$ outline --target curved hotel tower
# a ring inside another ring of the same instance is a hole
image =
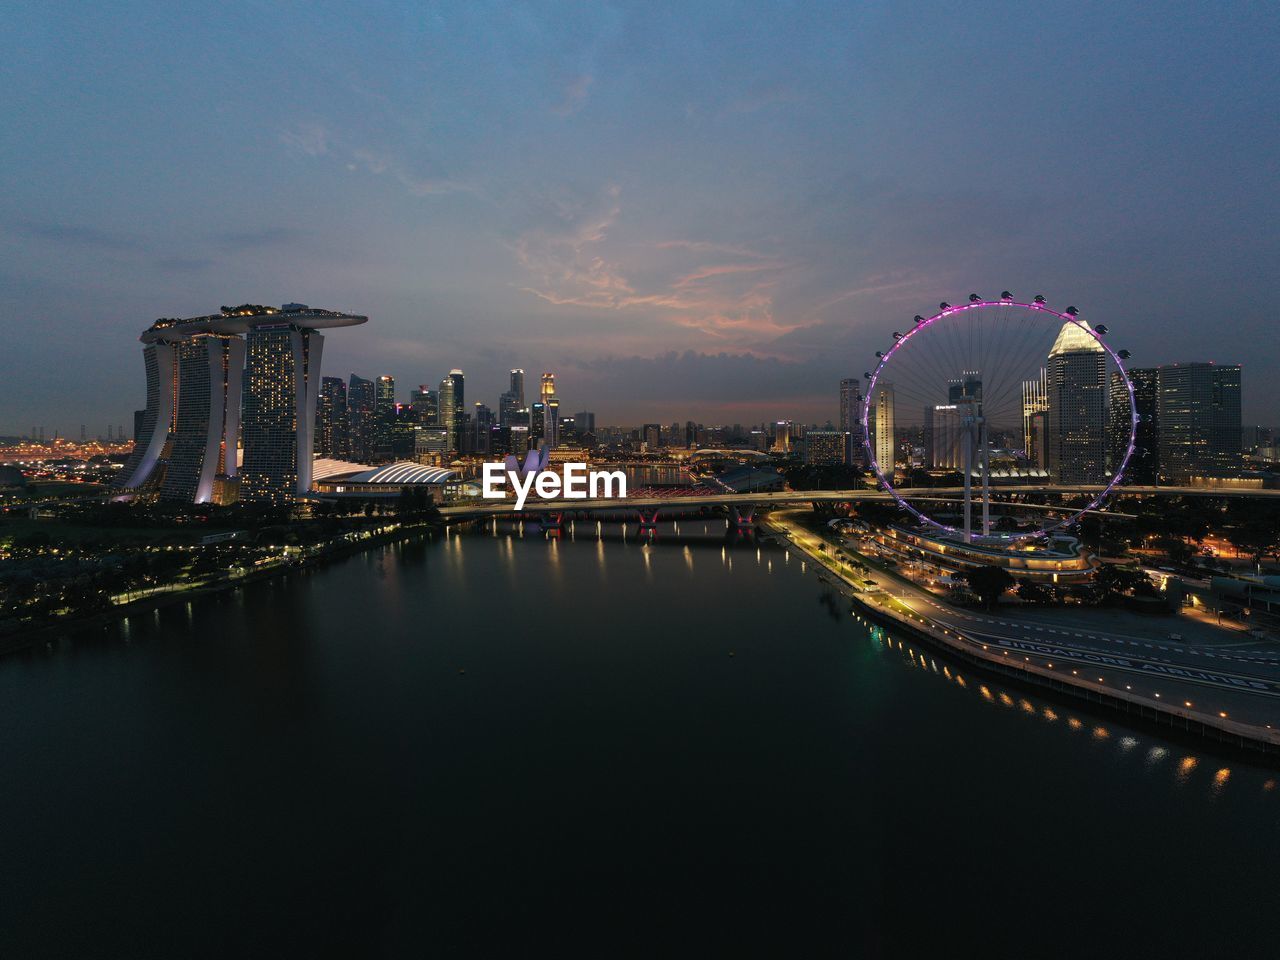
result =
[[[248,304],[206,317],[158,320],[142,334],[148,398],[134,452],[122,472],[121,486],[131,489],[158,485],[161,498],[199,503],[213,500],[216,478],[238,478],[241,500],[285,505],[309,490],[323,339],[318,330],[366,323],[367,317],[288,304],[279,309]],[[240,438],[242,393],[244,466],[237,468],[237,449]]]

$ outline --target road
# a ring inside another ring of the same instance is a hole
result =
[[[1180,620],[1153,619],[1151,627],[1139,633],[1127,625],[1118,629],[1098,626],[1106,611],[1033,608],[1025,612],[1000,609],[992,612],[951,606],[930,592],[879,564],[875,557],[854,554],[875,571],[869,577],[877,583],[871,594],[878,593],[895,607],[1012,658],[1018,658],[1100,684],[1214,715],[1280,729],[1280,648],[1224,632],[1216,642],[1175,642],[1153,636],[1154,631],[1178,632]],[[841,548],[830,537],[799,525],[798,519],[807,512],[783,508],[769,517],[799,546],[814,554],[820,542],[826,545],[828,557]]]

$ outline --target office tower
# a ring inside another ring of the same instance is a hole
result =
[[[348,435],[349,455],[359,461],[367,463],[373,459],[374,433],[375,386],[371,381],[353,374],[350,377],[347,394],[348,414]]]
[[[546,444],[553,448],[559,443],[559,400],[556,394],[554,373],[546,372],[541,376],[540,398],[546,410],[545,422],[546,426]]]
[[[375,396],[373,420],[373,463],[387,462],[394,459],[392,436],[397,418],[394,378],[388,375],[381,375],[375,382]]]
[[[1158,422],[1159,371],[1155,368],[1135,368],[1128,371],[1129,379],[1133,386],[1133,399],[1138,419],[1134,432],[1134,448],[1126,469],[1124,482],[1136,485],[1155,485],[1159,475]],[[1123,375],[1117,370],[1110,374],[1110,413],[1108,429],[1109,471],[1113,475],[1123,462],[1131,430],[1133,410]]]
[[[438,392],[424,384],[410,392],[410,402],[421,425],[428,426],[440,426],[439,397]]]
[[[349,456],[347,431],[349,419],[346,381],[337,377],[322,377],[321,390],[317,412],[317,449],[320,456],[341,459]]]
[[[515,394],[509,390],[501,394],[499,400],[499,407],[498,418],[500,423],[505,425],[513,422],[515,416],[521,408],[518,400]]]
[[[573,415],[579,434],[594,434],[596,428],[594,412],[585,411],[581,411]]]
[[[1045,467],[1042,460],[1037,459],[1037,452],[1033,439],[1033,419],[1037,413],[1044,412],[1048,410],[1047,389],[1047,370],[1042,367],[1037,379],[1022,381],[1022,441],[1024,450],[1029,461],[1038,466]],[[1043,456],[1043,451],[1038,451],[1039,456]]]
[[[874,448],[876,461],[882,474],[889,479],[893,479],[896,459],[894,392],[892,383],[882,382],[878,384],[878,391],[874,406]]]
[[[948,381],[948,403],[955,404],[968,400],[974,401],[981,405],[982,397],[982,386],[981,373],[977,371],[965,371],[961,378]]]
[[[508,453],[521,456],[530,448],[531,441],[530,436],[530,427],[528,423],[514,423],[504,426],[508,433]]]
[[[788,420],[784,420],[775,422],[774,429],[774,438],[773,451],[783,453],[789,453],[791,449],[791,444],[792,422]]]
[[[806,433],[804,443],[806,464],[825,466],[841,465],[845,463],[848,441],[847,434],[843,431],[811,430]]]
[[[525,374],[524,370],[519,368],[510,370],[510,380],[509,391],[514,398],[517,410],[525,409],[526,402],[525,395],[525,386],[524,382]]]
[[[1159,393],[1157,409],[1159,475],[1165,483],[1186,484],[1197,478],[1223,478],[1237,475],[1240,468],[1241,404],[1241,369],[1239,365],[1220,365],[1198,362],[1163,366],[1159,370]]]
[[[857,378],[848,378],[840,380],[840,396],[838,429],[848,437],[845,463],[852,465],[865,465],[865,456],[861,418],[861,408],[863,399],[860,391],[862,382]]]
[[[964,429],[963,415],[972,410],[972,404],[963,402],[931,405],[924,408],[923,447],[924,465],[925,469],[963,471],[965,464],[965,447],[971,435]]]
[[[489,453],[489,439],[490,429],[494,424],[494,418],[492,410],[486,405],[477,401],[474,405],[472,414],[468,417],[465,448],[468,453],[475,455],[485,455]]]
[[[529,410],[528,439],[532,450],[548,445],[548,415],[546,407],[540,400],[532,404]]]
[[[465,401],[465,379],[462,371],[455,368],[441,381],[439,388],[439,417],[441,425],[445,426],[448,432],[450,450],[459,452],[466,418]]]
[[[161,499],[204,504],[213,499],[215,475],[234,477],[237,471],[236,454],[239,433],[241,378],[245,360],[245,342],[238,337],[200,333],[175,343],[177,396],[176,415],[169,440],[168,461],[160,492]]]
[[[450,371],[447,378],[453,383],[452,398],[452,431],[453,449],[458,450],[465,430],[468,414],[465,399],[465,377],[462,370],[455,368]]]
[[[1084,330],[1088,328],[1086,321],[1078,321],[1085,329],[1070,321],[1064,323],[1048,355],[1046,366],[1047,413],[1046,468],[1055,483],[1103,484],[1108,479],[1107,460],[1107,428],[1109,400],[1109,387],[1106,377],[1106,356],[1104,348]]]
[[[310,490],[314,447],[314,426],[320,389],[323,342],[319,329],[365,323],[367,317],[314,309],[301,304],[287,304],[278,311],[251,307],[255,315],[244,321],[247,327],[245,410],[243,419],[244,461],[240,472],[239,497],[244,502],[286,506]]]
[[[648,452],[655,452],[660,448],[661,434],[661,424],[644,424],[641,430],[641,440]]]
[[[390,428],[391,459],[397,461],[414,460],[418,450],[417,432],[420,426],[417,413],[411,405],[403,404],[396,404],[393,409]]]
[[[145,417],[145,409],[134,411],[133,442],[138,443],[143,435]],[[111,441],[111,428],[108,424],[108,440]],[[123,441],[125,437],[121,436],[118,440]]]

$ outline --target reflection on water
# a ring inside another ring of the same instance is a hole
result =
[[[1136,731],[1126,731],[1117,736],[1107,725],[1084,716],[1066,712],[1067,724],[1059,729],[1072,733],[1089,729],[1091,741],[1102,746],[1114,743],[1119,756],[1133,756],[1142,769],[1148,772],[1157,767],[1170,753],[1171,748],[1163,741],[1151,744],[1142,750],[1144,737]],[[991,688],[985,682],[976,686],[980,702],[1004,708],[1017,707],[1020,715],[1053,724],[1059,720],[1062,709],[1025,694]],[[868,640],[875,651],[898,654],[896,661],[906,667],[938,674],[936,666],[931,660],[928,665],[908,641],[895,639],[884,627],[868,622]],[[1196,782],[1192,776],[1200,764],[1199,757],[1183,749],[1175,767],[1170,768],[1173,780],[1180,785],[1190,785]],[[1230,766],[1218,766],[1207,786],[1209,794],[1215,797],[1225,791],[1234,774]],[[1266,793],[1276,792],[1278,780],[1253,770],[1249,783]],[[938,676],[961,689],[967,688],[963,676],[945,664]],[[1145,739],[1149,741],[1154,738],[1149,735]]]
[[[565,914],[616,917],[615,930],[702,919],[720,936],[764,924],[816,930],[850,956],[930,956],[929,951],[886,948],[917,927],[921,879],[945,892],[947,922],[960,943],[992,945],[986,956],[1034,956],[1047,928],[1085,954],[1096,929],[1107,930],[1107,954],[1181,956],[1222,932],[1258,929],[1257,899],[1220,897],[1209,912],[1192,903],[1224,858],[1247,846],[1255,856],[1232,865],[1241,889],[1266,890],[1280,849],[1280,776],[1002,681],[867,621],[832,584],[777,543],[754,541],[711,519],[662,524],[655,538],[610,523],[570,522],[559,540],[536,524],[493,520],[160,611],[31,656],[0,661],[0,806],[23,813],[0,824],[0,949],[18,920],[25,936],[3,956],[84,955],[64,921],[71,915],[83,929],[123,931],[101,953],[136,956],[122,940],[142,923],[176,957],[194,929],[215,929],[231,917],[287,946],[281,953],[369,955],[369,944],[396,923],[412,944],[468,944],[499,912],[518,927]],[[1145,884],[1080,852],[1105,849],[1131,863],[1161,858],[1160,884]],[[1050,868],[1036,885],[1010,875],[1006,863],[1030,849]],[[1089,894],[1090,923],[1060,922],[1080,890]],[[1143,916],[1177,916],[1178,924],[1135,924]],[[921,825],[947,821],[946,841]],[[1171,838],[1195,836],[1168,858]]]

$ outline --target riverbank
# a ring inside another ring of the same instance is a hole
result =
[[[314,569],[379,546],[412,540],[445,528],[443,523],[431,521],[404,526],[377,533],[356,541],[339,541],[328,545],[315,553],[301,557],[291,562],[281,562],[236,576],[228,576],[211,582],[207,581],[179,590],[169,589],[141,597],[89,616],[23,627],[0,638],[0,656],[16,653],[63,639],[69,635],[104,626],[130,617],[235,589],[249,584],[262,582],[309,569]]]
[[[1224,716],[1212,716],[1171,703],[1123,690],[1032,662],[1029,658],[1014,659],[1008,649],[998,649],[955,628],[942,625],[910,609],[882,591],[869,591],[829,556],[807,542],[811,532],[805,531],[805,538],[794,535],[799,528],[771,516],[763,521],[767,528],[785,535],[793,546],[849,588],[852,601],[879,623],[906,631],[922,643],[954,657],[971,666],[1034,687],[1050,690],[1158,727],[1202,738],[1242,751],[1280,758],[1280,730],[1243,723]],[[837,545],[824,541],[834,555]]]

